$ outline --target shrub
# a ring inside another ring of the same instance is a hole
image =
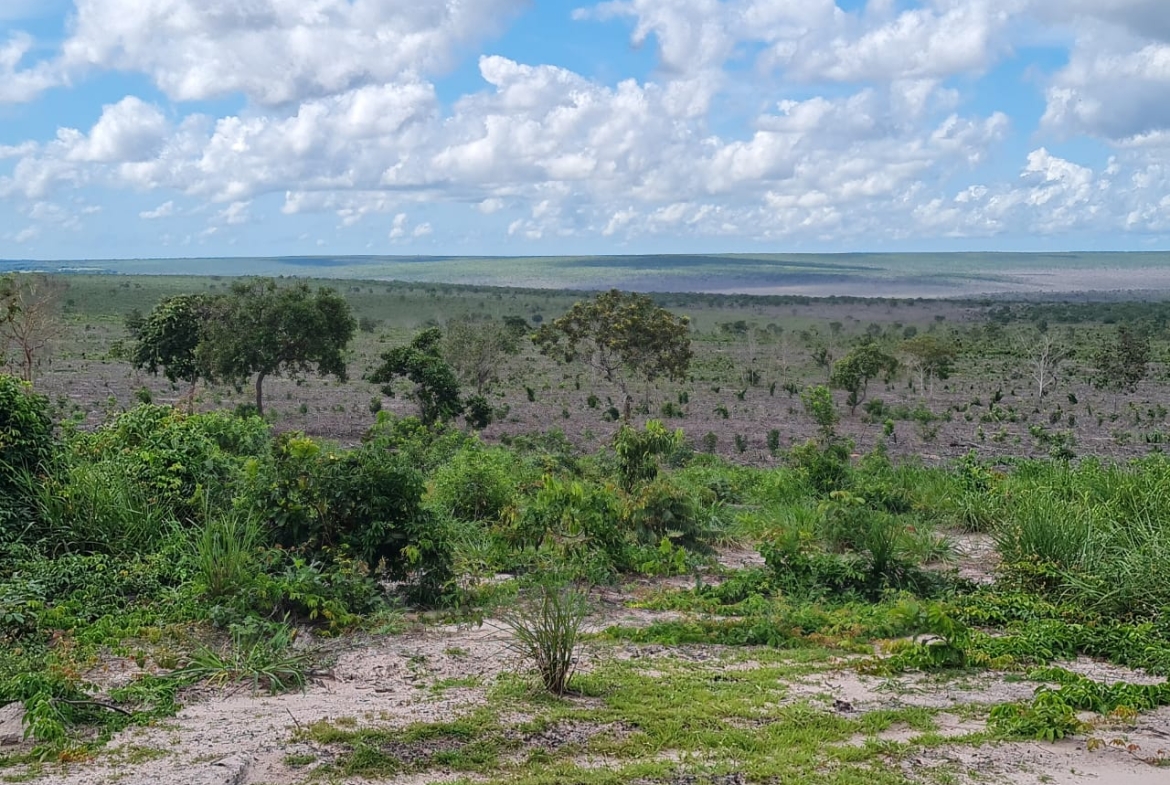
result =
[[[431,504],[461,521],[497,521],[503,511],[515,501],[520,478],[520,469],[513,454],[502,449],[487,449],[473,442],[453,456],[451,460],[436,471],[429,496]]]
[[[422,505],[425,480],[408,453],[387,451],[375,442],[347,452],[331,452],[302,434],[281,434],[271,460],[250,462],[245,473],[244,489],[237,503],[242,510],[266,522],[271,542],[299,551],[311,559],[329,560],[334,548],[351,554],[374,570],[383,568],[391,579],[409,581],[418,595],[433,600],[449,577],[450,545],[444,531]]]
[[[170,407],[141,405],[120,415],[91,434],[76,434],[69,444],[69,459],[74,467],[87,467],[114,475],[121,473],[135,488],[135,495],[156,512],[182,520],[198,520],[202,515],[209,499],[217,504],[226,504],[225,493],[235,482],[246,458],[267,455],[271,438],[269,426],[257,417],[237,418],[220,413],[188,415]]]
[[[209,519],[194,543],[195,563],[198,575],[207,595],[213,598],[229,595],[251,583],[255,570],[255,560],[257,549],[262,541],[261,531],[255,520],[237,511],[231,511],[226,514]]]
[[[0,541],[16,539],[27,525],[27,511],[31,504],[37,480],[48,472],[55,454],[55,443],[48,399],[33,392],[31,386],[7,374],[0,374]]]

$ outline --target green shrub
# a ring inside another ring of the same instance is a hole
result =
[[[524,598],[519,605],[503,613],[501,620],[512,633],[513,639],[509,647],[535,667],[545,689],[555,695],[562,695],[567,691],[570,679],[577,663],[577,647],[582,635],[589,610],[585,595],[572,588],[542,584],[536,589],[535,596]]]
[[[216,506],[226,506],[226,494],[238,478],[245,459],[267,454],[271,440],[269,426],[257,417],[238,418],[219,413],[188,415],[171,407],[141,405],[118,416],[94,432],[76,434],[69,444],[69,459],[73,465],[105,466],[110,473],[122,473],[137,489],[136,493],[153,509],[180,520],[199,520],[210,500]]]
[[[387,451],[376,441],[350,451],[331,451],[301,434],[281,434],[270,460],[252,460],[246,469],[242,492],[236,504],[245,512],[265,522],[270,542],[306,555],[310,560],[328,560],[336,548],[362,561],[372,570],[384,569],[390,578],[410,582],[416,594],[434,600],[450,576],[450,544],[443,529],[423,507],[424,477],[408,453]]]
[[[116,555],[132,555],[154,550],[178,526],[168,505],[159,503],[149,490],[136,482],[123,463],[116,459],[92,462],[77,461],[40,485],[37,495],[38,519],[42,522],[36,529],[36,540],[46,552],[55,555],[63,553],[104,553]]]
[[[488,449],[476,443],[469,443],[435,472],[428,498],[432,505],[459,520],[468,521],[498,521],[502,512],[516,501],[517,492],[521,482],[521,470],[513,453],[500,449]]]
[[[788,463],[800,473],[807,483],[818,493],[824,495],[848,487],[851,478],[850,449],[847,444],[835,440],[822,447],[812,440],[805,444],[796,446],[791,449],[788,456]]]
[[[214,598],[230,595],[251,584],[256,568],[257,549],[262,542],[262,532],[254,519],[234,509],[223,515],[210,518],[194,541],[194,554],[197,573],[207,595]]]
[[[56,450],[48,399],[33,392],[31,386],[7,374],[0,374],[0,542],[18,539],[27,527],[34,494],[39,480],[50,471]]]

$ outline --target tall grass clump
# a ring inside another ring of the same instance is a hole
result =
[[[1000,552],[1009,567],[1024,568],[1043,577],[1048,589],[1100,613],[1123,616],[1153,616],[1170,607],[1170,489],[1164,479],[1170,471],[1170,461],[1163,457],[1153,456],[1124,465],[1107,466],[1091,459],[1074,466],[1066,463],[1038,463],[1023,465],[1004,487],[1004,522],[994,531]]]
[[[240,511],[230,511],[223,515],[210,518],[194,541],[194,557],[196,570],[208,596],[215,598],[231,595],[252,581],[255,571],[255,558],[257,549],[262,543],[261,530],[256,520]]]
[[[501,621],[511,631],[513,638],[509,645],[512,650],[534,666],[545,689],[556,696],[565,695],[576,666],[578,646],[589,610],[585,594],[572,586],[540,584],[528,598],[501,615]]]
[[[167,509],[151,502],[147,492],[113,462],[90,463],[76,462],[55,477],[41,484],[36,494],[42,527],[40,539],[49,553],[104,553],[112,555],[131,555],[156,551],[177,526]]]

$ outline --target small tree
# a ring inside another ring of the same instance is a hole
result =
[[[134,315],[127,319],[127,326],[135,342],[130,359],[135,367],[157,375],[161,369],[164,376],[172,382],[184,381],[190,385],[188,408],[192,408],[198,379],[210,377],[209,371],[201,361],[199,347],[207,330],[210,314],[214,311],[215,300],[203,294],[173,296],[160,302],[144,317]]]
[[[266,377],[283,374],[295,377],[312,371],[320,375],[332,375],[342,381],[348,378],[344,353],[356,329],[356,322],[346,300],[332,289],[321,287],[314,292],[305,282],[279,287],[272,278],[235,282],[229,294],[216,300],[199,345],[198,362],[214,376],[241,385],[254,376],[255,402],[258,412],[263,413],[263,383]]]
[[[958,357],[958,350],[952,342],[928,334],[920,335],[916,333],[902,343],[900,350],[905,365],[917,376],[918,388],[922,394],[933,397],[934,381],[938,379],[947,380]]]
[[[1060,345],[1052,334],[1046,331],[1041,331],[1021,339],[1019,353],[1026,359],[1032,378],[1035,383],[1037,398],[1043,398],[1055,382],[1060,366],[1069,355],[1068,351]]]
[[[680,381],[685,378],[693,355],[689,321],[686,317],[678,317],[658,306],[648,296],[612,290],[599,295],[592,300],[578,302],[563,316],[540,328],[533,339],[541,352],[562,362],[582,361],[608,382],[617,386],[624,400],[624,419],[630,419],[632,399],[629,390],[629,377],[637,374],[649,384],[662,377]]]
[[[383,394],[393,397],[394,393],[393,382],[401,377],[409,379],[415,386],[410,396],[419,404],[421,420],[428,425],[453,419],[463,411],[464,406],[460,396],[460,387],[454,371],[440,353],[443,332],[437,328],[429,328],[417,334],[409,345],[397,347],[382,354],[382,364],[367,379],[382,386]]]
[[[449,321],[441,351],[463,382],[473,386],[477,395],[482,395],[497,378],[497,374],[504,357],[519,352],[521,337],[528,332],[528,324],[522,319],[502,322],[491,319],[473,319],[465,317]]]
[[[1114,342],[1101,346],[1094,358],[1096,372],[1093,377],[1094,387],[1116,391],[1133,392],[1146,375],[1151,352],[1149,337],[1143,332],[1123,325],[1118,327]]]
[[[36,361],[61,333],[63,327],[60,318],[61,299],[68,285],[61,277],[38,274],[23,274],[11,279],[0,291],[3,303],[0,307],[0,330],[9,349],[15,351],[15,363],[19,368],[24,381],[32,383]]]
[[[830,389],[822,385],[807,387],[801,394],[802,403],[806,412],[811,416],[821,432],[822,440],[826,443],[833,443],[836,439],[835,426],[839,420]]]
[[[869,380],[880,375],[891,376],[897,368],[897,360],[892,356],[884,352],[874,343],[867,343],[857,347],[834,365],[830,379],[831,385],[836,388],[846,390],[849,394],[847,401],[851,408],[850,413],[854,414],[857,406],[866,398]]]

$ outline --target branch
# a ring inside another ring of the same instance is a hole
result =
[[[74,706],[89,706],[102,708],[122,714],[128,717],[133,717],[133,713],[125,709],[115,705],[100,701],[90,700],[71,700],[60,698],[55,698],[53,702]]]

